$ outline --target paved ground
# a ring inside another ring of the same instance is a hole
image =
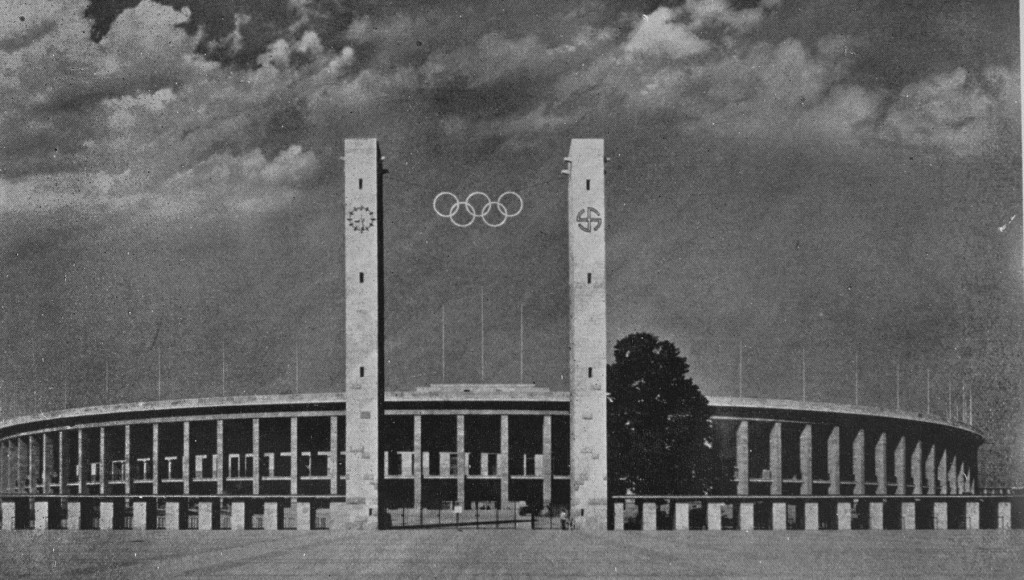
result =
[[[672,576],[833,577],[837,576],[904,577],[970,576],[1024,578],[1024,531],[808,532],[616,532],[596,533],[514,530],[411,530],[380,532],[130,532],[0,532],[0,578],[45,576],[121,578],[170,577],[347,577],[359,575],[395,576]]]

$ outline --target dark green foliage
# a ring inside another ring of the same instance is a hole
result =
[[[618,495],[630,490],[636,494],[698,494],[710,492],[720,478],[717,458],[711,447],[712,435],[711,411],[707,400],[687,375],[690,367],[674,345],[644,332],[626,336],[616,344],[608,376],[609,486],[612,494]]]

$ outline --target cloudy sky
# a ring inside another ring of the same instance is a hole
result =
[[[308,392],[340,390],[343,344],[342,139],[377,136],[385,156],[387,388],[404,389],[441,380],[439,336],[442,306],[447,317],[447,382],[480,380],[480,296],[484,293],[484,381],[519,381],[519,312],[525,321],[525,380],[564,390],[567,353],[566,183],[559,173],[571,137],[603,137],[607,148],[609,343],[641,329],[674,341],[689,358],[694,377],[708,395],[737,394],[741,341],[745,396],[800,398],[805,382],[811,399],[895,407],[898,376],[902,408],[926,411],[930,382],[933,412],[943,416],[965,387],[973,390],[975,423],[988,434],[987,474],[1023,475],[1021,422],[1021,149],[1016,5],[1009,1],[693,0],[686,2],[415,2],[120,0],[111,2],[16,0],[0,19],[0,410],[4,415],[154,397],[165,397],[288,392]],[[521,191],[526,210],[501,229],[456,228],[432,214],[430,200],[438,191]]]

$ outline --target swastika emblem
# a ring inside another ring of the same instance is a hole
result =
[[[600,212],[596,209],[592,207],[588,207],[579,211],[576,218],[577,224],[580,229],[587,233],[596,232],[602,226],[602,220]]]

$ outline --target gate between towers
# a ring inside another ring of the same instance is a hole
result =
[[[568,514],[568,510],[559,508],[536,510],[529,509],[524,502],[513,502],[513,506],[505,509],[497,509],[485,502],[476,502],[472,509],[458,510],[448,506],[436,509],[420,508],[399,508],[387,510],[388,520],[386,527],[393,529],[425,529],[429,528],[482,529],[522,529],[545,530],[567,530],[573,527]]]

